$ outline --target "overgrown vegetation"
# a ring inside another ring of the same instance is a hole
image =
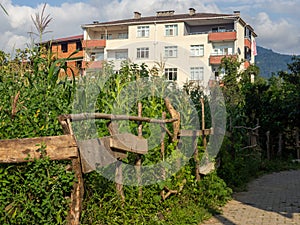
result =
[[[299,124],[300,82],[299,57],[294,57],[292,63],[288,65],[290,73],[279,71],[277,76],[272,76],[268,81],[259,76],[259,68],[251,65],[245,72],[239,73],[237,69],[239,63],[235,59],[227,58],[223,59],[222,67],[226,70],[226,74],[224,78],[224,86],[223,91],[226,102],[226,107],[228,114],[228,134],[223,143],[220,154],[221,165],[217,172],[226,182],[232,188],[238,190],[244,189],[246,184],[252,179],[262,173],[281,170],[291,168],[299,168],[299,165],[291,163],[291,159],[297,159],[296,135],[299,134]],[[251,73],[255,77],[254,82],[251,82]]]
[[[196,181],[195,160],[182,154],[186,161],[185,165],[181,165],[176,172],[165,166],[165,172],[170,175],[164,180],[141,187],[124,185],[124,200],[117,191],[114,180],[106,178],[102,170],[95,171],[84,175],[85,193],[81,218],[81,224],[197,224],[220,210],[220,206],[224,205],[231,197],[232,189],[238,190],[245,187],[248,181],[261,173],[299,167],[284,162],[297,157],[294,135],[299,129],[300,89],[300,59],[296,57],[289,67],[291,73],[279,72],[279,77],[273,77],[268,80],[259,77],[259,68],[252,66],[242,73],[238,70],[240,63],[234,58],[224,58],[221,67],[225,69],[226,74],[223,80],[223,91],[227,112],[227,132],[217,159],[220,165],[218,169]],[[103,70],[78,80],[59,77],[60,70],[66,70],[65,59],[54,60],[51,53],[42,48],[33,47],[25,50],[17,50],[13,58],[0,50],[0,93],[2,97],[0,104],[0,139],[4,139],[60,135],[62,131],[57,119],[58,115],[74,112],[96,112],[120,114],[137,115],[137,103],[142,102],[142,116],[153,118],[162,118],[162,114],[166,111],[166,117],[171,118],[164,100],[166,96],[172,99],[172,104],[181,114],[182,129],[192,129],[190,125],[196,123],[201,124],[202,113],[199,98],[205,99],[205,127],[209,128],[212,123],[209,107],[210,95],[205,95],[202,88],[188,85],[182,91],[171,83],[165,82],[162,77],[150,77],[151,71],[143,64],[124,63],[119,74],[114,73],[111,65],[106,65]],[[0,224],[65,224],[69,206],[69,200],[74,174],[69,171],[69,162],[55,162],[45,157],[33,162],[22,164],[0,165]],[[174,165],[178,165],[178,140],[168,136],[156,138],[154,134],[161,134],[161,127],[143,123],[143,137],[147,138],[150,146],[149,152],[141,157],[143,166],[152,165],[161,161]],[[109,135],[106,120],[99,120],[92,127],[90,123],[73,124],[78,139],[101,137]],[[138,134],[138,123],[126,121],[117,123],[120,131]],[[129,165],[135,165],[137,158],[136,154],[130,153],[123,161]],[[204,152],[203,141],[200,137],[197,146],[200,160]],[[40,36],[48,25],[48,17],[44,20],[37,16],[45,26],[39,31]],[[164,199],[162,193],[167,190],[173,190],[172,194]],[[190,99],[195,107],[195,115],[190,108]],[[160,145],[161,141],[166,146],[162,154]],[[41,143],[41,154],[48,149]],[[174,132],[172,124],[167,124],[167,129]],[[254,82],[251,81],[251,75],[255,76]]]

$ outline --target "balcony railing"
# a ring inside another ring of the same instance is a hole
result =
[[[222,58],[226,57],[230,57],[237,58],[237,55],[211,55],[209,59],[210,66],[211,65],[217,65],[221,64],[221,62]]]
[[[244,46],[249,48],[250,50],[251,48],[251,41],[246,37],[245,36],[244,42]]]
[[[249,61],[245,61],[244,64],[244,68],[246,69],[250,66],[250,62]]]
[[[226,30],[228,31],[220,32],[212,32],[208,34],[208,41],[211,42],[228,41],[234,41],[238,38],[237,37],[236,31],[232,30]]]
[[[103,60],[99,60],[101,61],[83,61],[82,66],[82,68],[87,69],[101,69],[103,66]]]
[[[100,40],[83,40],[82,43],[82,47],[85,48],[105,48],[106,46],[106,40],[102,39]]]

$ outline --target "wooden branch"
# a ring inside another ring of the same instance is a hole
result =
[[[18,139],[0,140],[0,163],[19,163],[41,158],[41,152],[38,150],[42,147],[38,144],[46,144],[46,155],[52,160],[71,160],[78,157],[78,154],[76,142],[72,135],[63,135],[61,136],[53,136],[32,138]]]
[[[179,187],[179,190],[171,190],[166,186],[165,185],[164,190],[161,191],[161,196],[163,200],[167,199],[171,194],[176,194],[180,193],[183,189],[183,188],[186,183],[186,179],[184,179],[182,183]]]
[[[136,157],[135,167],[136,166],[137,179],[139,187],[139,190],[138,199],[141,199],[142,197],[142,186],[140,186],[142,182],[141,177],[141,170],[142,160],[141,155],[137,154]],[[143,138],[142,135],[142,127],[143,127],[141,122],[139,122],[138,125],[138,136],[139,138]],[[142,117],[142,103],[140,102],[138,102],[138,116],[141,117]],[[147,144],[146,147],[147,148],[148,148]]]
[[[122,163],[122,161],[120,160],[118,160],[116,164],[115,175],[115,185],[117,194],[119,195],[122,201],[123,202],[125,202],[125,195],[124,193],[122,181],[123,181]],[[118,127],[118,125],[116,122],[110,121],[108,124],[108,128],[111,136],[116,135],[119,133]],[[122,204],[123,207],[123,203]]]
[[[241,150],[248,149],[249,148],[253,148],[257,147],[257,143],[256,145],[247,146],[240,149]]]
[[[59,121],[63,121],[67,119],[70,119],[70,121],[79,121],[93,119],[100,119],[119,120],[125,120],[136,121],[154,123],[162,123],[160,124],[168,123],[172,123],[179,120],[177,118],[161,120],[160,119],[156,119],[145,117],[134,116],[122,115],[117,115],[101,113],[83,113],[79,114],[67,114],[61,115],[58,117]]]
[[[166,131],[166,132],[169,136],[170,137],[171,137],[172,139],[173,135],[168,128],[161,124],[161,128],[165,131]]]
[[[235,126],[232,128],[241,129],[245,129],[249,130],[254,131],[260,128],[260,126],[257,126],[254,128],[242,126]]]
[[[165,104],[168,110],[171,115],[172,119],[176,119],[175,120],[173,124],[173,142],[177,141],[178,137],[178,135],[180,128],[180,113],[175,110],[170,101],[168,98],[164,98]]]
[[[77,151],[78,157],[72,160],[72,170],[74,171],[76,180],[74,181],[73,185],[73,189],[71,193],[71,197],[70,210],[67,217],[67,224],[70,225],[80,225],[80,220],[82,208],[82,203],[84,195],[84,183],[82,175],[81,157],[80,156],[79,150],[77,147]],[[71,124],[69,119],[64,120],[66,121],[60,121],[61,124],[65,126],[63,128],[65,134],[73,135],[73,132]]]
[[[212,129],[196,130],[180,130],[179,135],[180,136],[190,136],[188,137],[198,136],[209,135],[213,134],[213,129],[211,128]]]

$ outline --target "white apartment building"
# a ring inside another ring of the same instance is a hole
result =
[[[204,85],[208,83],[210,79],[220,78],[219,66],[223,57],[231,55],[243,61],[240,69],[242,70],[254,63],[256,51],[255,41],[256,35],[252,27],[245,22],[240,16],[240,12],[236,11],[232,14],[196,13],[196,9],[190,8],[187,14],[177,14],[173,11],[158,11],[155,16],[150,16],[144,17],[138,12],[134,12],[134,17],[130,19],[104,22],[95,21],[91,24],[82,25],[84,32],[83,48],[84,52],[83,66],[86,74],[102,67],[103,61],[109,61],[113,63],[117,72],[120,68],[122,61],[127,60],[139,64],[146,63],[150,69],[154,68],[158,70],[158,74],[164,76],[170,80],[176,80],[180,86],[187,81],[199,82]]]

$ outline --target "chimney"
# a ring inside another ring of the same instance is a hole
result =
[[[234,15],[239,16],[240,16],[240,11],[233,11]]]
[[[175,11],[174,10],[171,10],[167,11],[157,11],[156,14],[157,17],[168,16],[173,16]]]
[[[191,16],[195,15],[196,11],[194,8],[189,8],[189,15]]]
[[[141,17],[141,13],[139,12],[134,12],[134,19],[140,19]]]

